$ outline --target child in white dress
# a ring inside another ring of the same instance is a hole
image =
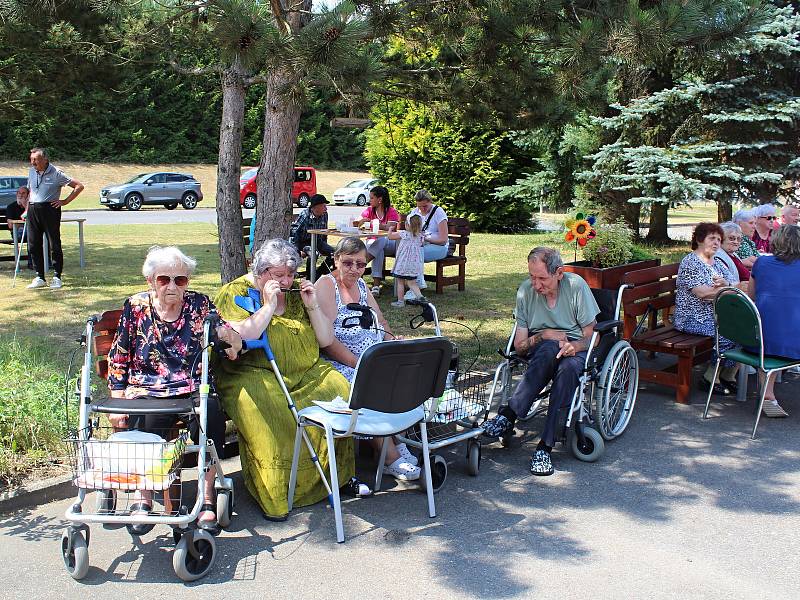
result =
[[[424,252],[423,248],[424,240],[422,233],[422,218],[418,215],[413,215],[408,218],[405,230],[395,231],[390,231],[388,239],[398,241],[394,266],[392,273],[394,277],[397,296],[397,301],[390,303],[395,307],[403,307],[405,303],[404,298],[406,284],[418,299],[422,296],[417,280],[424,268]]]

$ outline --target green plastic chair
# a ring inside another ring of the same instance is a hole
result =
[[[731,360],[757,369],[765,375],[761,391],[751,438],[754,440],[765,398],[767,380],[772,374],[800,365],[800,360],[788,359],[764,354],[764,349],[761,317],[755,304],[743,291],[733,287],[725,287],[716,294],[713,305],[716,328],[715,341],[715,348],[717,356],[713,381],[716,381],[722,360]],[[719,344],[720,337],[724,337],[742,347],[759,348],[758,353],[750,352],[740,347],[720,353]],[[707,418],[713,390],[713,386],[709,391],[703,417]]]

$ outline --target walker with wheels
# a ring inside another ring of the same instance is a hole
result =
[[[234,498],[233,481],[223,473],[213,441],[206,436],[208,398],[211,391],[209,380],[209,353],[212,346],[211,335],[217,316],[213,312],[204,322],[201,355],[201,382],[198,395],[186,397],[130,400],[115,398],[93,401],[90,380],[93,363],[92,341],[99,316],[89,318],[81,343],[86,349],[79,382],[79,428],[66,439],[70,451],[74,485],[78,488],[77,497],[67,510],[64,517],[70,522],[61,535],[61,552],[67,572],[77,581],[86,576],[89,566],[90,524],[124,525],[133,533],[133,526],[151,527],[162,524],[172,528],[175,547],[172,557],[174,572],[183,581],[195,581],[209,573],[216,559],[216,542],[212,534],[196,526],[203,503],[203,485],[206,472],[212,468],[215,476],[217,523],[222,528],[230,524]],[[117,431],[100,423],[102,413],[194,415],[199,421],[199,439],[191,441],[187,430],[170,431],[163,436],[137,431]],[[181,479],[195,470],[197,479],[197,496],[191,508],[183,503]],[[130,496],[138,491],[152,494],[152,509],[146,514],[132,514]],[[197,469],[182,468],[184,456],[197,454]],[[87,501],[87,495],[93,492],[95,497],[94,507]]]

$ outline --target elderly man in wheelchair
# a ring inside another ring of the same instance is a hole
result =
[[[579,383],[590,347],[599,307],[589,287],[580,276],[565,272],[560,254],[554,248],[536,247],[528,254],[528,269],[530,277],[519,286],[516,299],[516,326],[513,342],[514,349],[518,355],[527,359],[528,366],[521,381],[510,399],[508,406],[501,407],[497,415],[483,424],[485,438],[496,439],[512,433],[517,419],[526,416],[544,388],[552,380],[545,424],[540,440],[532,456],[530,470],[535,475],[546,476],[554,473],[550,452],[561,434],[563,408],[570,405]]]

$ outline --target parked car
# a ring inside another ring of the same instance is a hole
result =
[[[0,208],[4,208],[16,200],[16,194],[18,187],[27,186],[27,176],[14,176],[0,175]]]
[[[100,193],[100,203],[112,210],[119,210],[124,207],[134,211],[138,210],[144,205],[162,205],[171,210],[175,209],[180,204],[187,210],[194,209],[203,198],[200,184],[191,174],[168,172],[152,172],[137,175],[125,183],[103,188]]]
[[[333,200],[335,204],[354,203],[359,206],[365,206],[369,197],[369,190],[378,183],[378,179],[359,179],[350,182],[346,186],[335,190],[333,196]]]
[[[316,172],[313,167],[305,166],[298,166],[294,168],[294,180],[291,193],[292,202],[303,208],[307,207],[309,203],[310,197],[317,193],[316,176]],[[244,208],[251,209],[255,208],[257,195],[257,178],[258,168],[249,168],[240,176],[240,203]]]

